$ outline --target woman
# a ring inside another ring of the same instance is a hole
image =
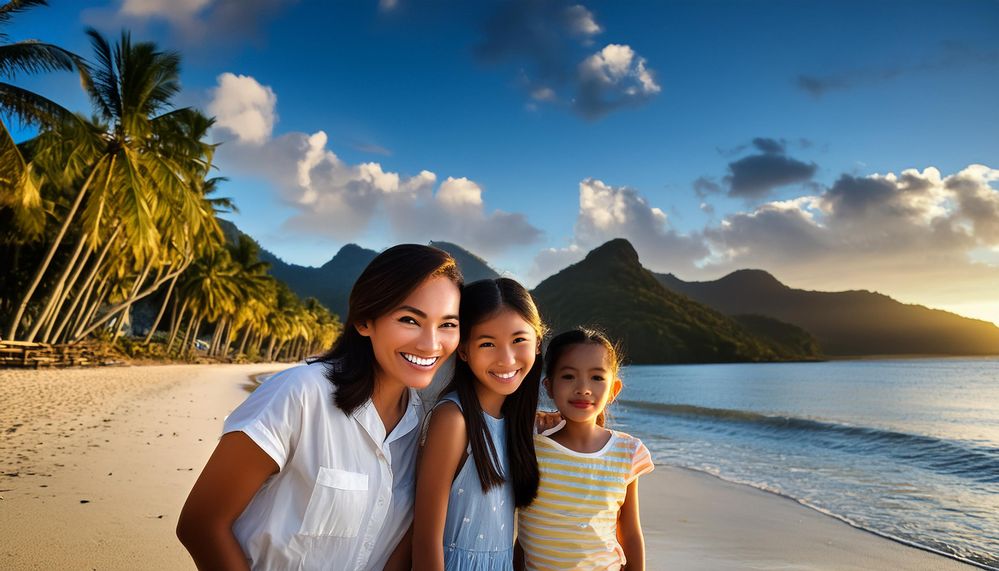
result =
[[[180,515],[177,534],[200,569],[409,569],[415,465],[421,410],[416,390],[429,385],[438,367],[452,354],[458,343],[458,310],[462,279],[453,257],[438,249],[419,245],[399,245],[384,251],[369,264],[352,288],[344,331],[330,352],[315,362],[286,370],[265,382],[225,420],[222,438],[195,485]]]

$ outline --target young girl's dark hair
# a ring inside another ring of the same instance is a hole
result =
[[[453,257],[439,248],[414,244],[402,244],[387,249],[374,258],[359,276],[350,293],[347,318],[344,322],[343,332],[329,352],[315,360],[326,364],[326,377],[336,388],[334,402],[345,414],[350,414],[372,397],[377,366],[370,338],[361,335],[354,325],[370,320],[374,320],[395,309],[416,289],[428,279],[441,276],[451,280],[460,289],[463,284],[463,278]]]
[[[505,429],[510,472],[516,507],[524,507],[530,504],[537,495],[539,476],[533,437],[533,430],[539,395],[543,360],[540,354],[516,391],[505,398],[501,410],[505,419]],[[534,327],[540,342],[545,333],[545,328],[531,294],[520,284],[509,277],[475,281],[463,288],[459,313],[460,338],[463,344],[469,339],[472,327],[494,316],[502,309],[510,309]],[[502,484],[506,480],[498,468],[498,457],[482,416],[483,412],[476,393],[474,375],[467,361],[459,358],[456,362],[452,378],[441,394],[455,391],[459,398],[474,461],[483,491]]]
[[[614,343],[601,331],[594,329],[582,327],[577,328],[558,334],[549,342],[545,355],[545,376],[553,383],[559,360],[568,348],[576,345],[587,344],[596,344],[604,347],[610,362],[611,374],[616,375],[622,359],[621,351],[618,345]],[[597,424],[602,427],[606,425],[606,411],[601,411],[596,420]]]

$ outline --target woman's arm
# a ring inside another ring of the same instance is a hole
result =
[[[412,524],[392,553],[385,566],[383,571],[410,571],[412,568],[412,544],[413,526]]]
[[[618,519],[618,538],[624,552],[627,562],[625,567],[626,571],[645,571],[645,546],[644,537],[641,526],[639,508],[638,481],[637,478],[628,485],[626,498],[619,512]]]
[[[279,469],[275,461],[244,433],[239,431],[224,434],[194,486],[180,514],[177,530],[178,539],[188,549],[198,569],[249,570],[247,559],[232,531],[233,524],[265,481]]]
[[[444,571],[443,537],[451,485],[466,452],[468,441],[464,419],[458,405],[447,403],[439,406],[433,410],[424,447],[421,453],[417,474],[413,541],[413,570],[418,571]]]

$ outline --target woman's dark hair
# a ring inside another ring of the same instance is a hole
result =
[[[506,444],[509,467],[516,507],[527,507],[537,495],[539,476],[533,437],[533,430],[539,396],[543,359],[539,354],[534,364],[516,391],[505,398],[501,409],[505,422]],[[499,278],[476,281],[463,287],[459,313],[460,343],[468,343],[472,327],[494,316],[504,309],[513,310],[534,328],[540,343],[545,333],[545,328],[533,299],[528,291],[516,281],[508,278]],[[456,392],[459,398],[474,461],[483,492],[504,483],[505,478],[498,468],[498,457],[483,418],[483,411],[476,392],[476,380],[468,362],[459,358],[455,363],[452,379],[442,393]]]
[[[616,343],[611,342],[604,332],[595,329],[579,327],[558,334],[549,342],[545,354],[545,376],[550,382],[554,382],[559,360],[567,349],[573,346],[585,344],[596,344],[604,347],[610,362],[610,369],[609,373],[615,376],[620,366],[622,359],[622,351]],[[602,427],[606,425],[606,411],[601,411],[596,420],[597,424]],[[549,388],[549,397],[552,392]]]
[[[386,249],[370,262],[355,282],[349,297],[347,318],[344,322],[343,332],[329,352],[313,361],[326,364],[326,378],[336,386],[334,402],[344,413],[349,414],[365,403],[373,394],[375,374],[378,368],[370,338],[361,335],[354,325],[370,320],[374,320],[397,308],[409,295],[428,279],[435,277],[445,277],[461,288],[464,281],[453,257],[445,251],[429,246],[413,244],[402,244]]]

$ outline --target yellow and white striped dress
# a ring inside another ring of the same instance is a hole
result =
[[[617,570],[627,562],[617,538],[617,523],[618,513],[625,500],[628,485],[638,477],[653,470],[654,466],[649,452],[640,440],[625,433],[612,431],[611,438],[601,450],[593,453],[581,453],[568,449],[546,436],[535,435],[535,444],[540,473],[538,496],[530,506],[519,510],[518,527],[518,540],[524,552],[526,567],[530,570]]]

